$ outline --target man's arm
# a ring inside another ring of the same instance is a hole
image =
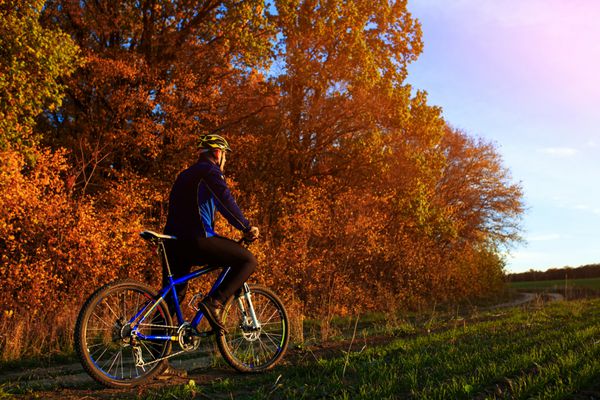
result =
[[[236,228],[245,232],[249,230],[251,226],[248,220],[244,217],[243,213],[237,204],[226,183],[220,170],[217,167],[209,169],[206,181],[207,186],[215,200],[215,205],[218,211],[226,218],[228,222]]]

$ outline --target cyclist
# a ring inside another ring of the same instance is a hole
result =
[[[235,241],[218,235],[214,229],[215,211],[219,211],[231,225],[243,232],[245,240],[253,241],[259,236],[259,230],[245,218],[230,191],[223,175],[227,154],[231,149],[227,141],[217,134],[205,134],[200,137],[198,146],[200,152],[198,161],[178,175],[170,193],[167,222],[164,230],[165,234],[176,236],[178,240],[168,241],[166,249],[170,267],[175,279],[184,275],[189,274],[192,266],[206,264],[231,268],[216,291],[202,300],[199,305],[214,330],[225,330],[221,317],[224,303],[239,289],[256,268],[257,263],[253,253]],[[180,300],[186,295],[187,283],[177,287],[177,293]],[[167,284],[167,271],[163,265],[163,285]]]

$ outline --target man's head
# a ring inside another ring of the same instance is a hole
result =
[[[205,154],[217,164],[223,170],[225,165],[226,157],[227,152],[232,151],[228,143],[224,138],[219,135],[215,134],[208,134],[200,136],[198,146],[202,155]]]

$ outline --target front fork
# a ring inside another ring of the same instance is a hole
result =
[[[252,322],[252,327],[255,331],[261,328],[260,322],[258,321],[252,301],[251,297],[251,292],[248,284],[244,283],[242,290],[242,294],[236,298],[238,305],[243,316],[246,318],[249,316]],[[247,311],[242,300],[242,296],[245,298],[247,306]]]

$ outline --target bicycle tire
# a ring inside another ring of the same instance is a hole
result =
[[[252,331],[248,330],[251,320],[249,315],[243,315],[237,303],[238,299],[235,295],[226,302],[222,318],[228,333],[221,332],[216,338],[219,350],[226,362],[236,370],[242,372],[260,372],[268,370],[275,366],[285,354],[289,341],[289,321],[286,310],[278,296],[270,289],[260,285],[250,285],[251,298],[257,318],[261,324],[260,331]],[[243,293],[239,298],[247,310],[247,303]]]
[[[84,370],[96,381],[106,386],[115,388],[132,387],[143,383],[165,370],[167,360],[158,361],[144,368],[136,367],[134,352],[136,347],[140,349],[138,353],[142,359],[157,359],[167,356],[171,350],[171,342],[131,341],[131,337],[127,332],[128,326],[127,322],[146,304],[154,300],[157,295],[157,291],[148,285],[132,280],[127,279],[112,282],[100,288],[89,297],[80,311],[75,328],[75,348]],[[172,319],[165,303],[161,302],[155,309],[147,320],[149,324],[141,324],[140,330],[147,334],[152,333],[156,335],[172,335]]]

